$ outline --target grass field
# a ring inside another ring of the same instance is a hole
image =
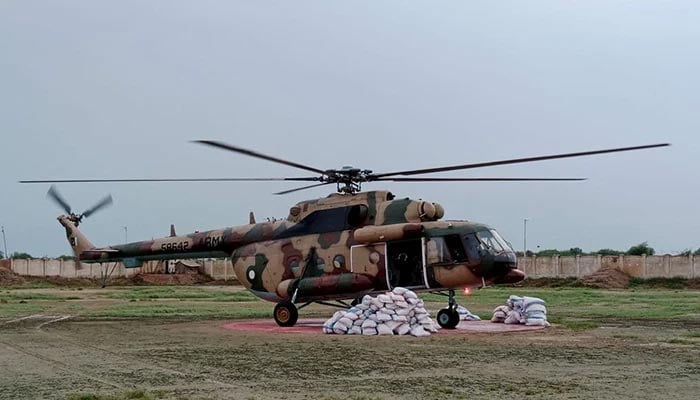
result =
[[[459,298],[459,302],[484,319],[511,294],[536,296],[546,299],[551,327],[543,331],[519,333],[435,335],[428,338],[396,337],[353,337],[329,335],[273,334],[229,331],[221,327],[228,320],[246,318],[271,318],[272,303],[262,302],[236,286],[195,286],[189,287],[23,288],[0,289],[0,399],[31,398],[90,399],[257,399],[280,398],[293,399],[554,398],[576,399],[669,398],[698,398],[700,383],[700,290],[647,289],[605,290],[572,287],[550,288],[487,288]],[[313,305],[302,311],[302,317],[327,317],[335,310]],[[433,313],[444,305],[444,296],[423,295]]]

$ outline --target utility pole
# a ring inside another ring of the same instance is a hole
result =
[[[127,226],[123,226],[124,234],[124,238],[125,236],[124,242],[125,244],[128,243],[128,228]]]
[[[0,227],[2,232],[4,247],[4,258],[9,258],[9,255],[7,251],[6,237],[5,234],[4,226],[3,226],[1,227]]]
[[[523,237],[523,256],[525,257],[527,254],[527,220],[528,222],[529,218],[524,218],[523,220],[524,224]]]

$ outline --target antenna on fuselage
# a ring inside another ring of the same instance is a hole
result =
[[[249,213],[249,224],[255,224],[256,222],[255,218],[254,213],[255,212],[251,211]]]

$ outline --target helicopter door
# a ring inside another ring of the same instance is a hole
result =
[[[415,239],[395,241],[387,243],[387,281],[390,289],[397,286],[409,288],[426,288],[424,255],[422,238]]]

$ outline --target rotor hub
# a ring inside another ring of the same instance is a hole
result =
[[[340,169],[334,169],[325,171],[321,181],[327,183],[335,183],[337,186],[337,190],[339,193],[350,194],[361,192],[361,183],[370,181],[371,170],[355,168],[350,166],[345,166]]]

